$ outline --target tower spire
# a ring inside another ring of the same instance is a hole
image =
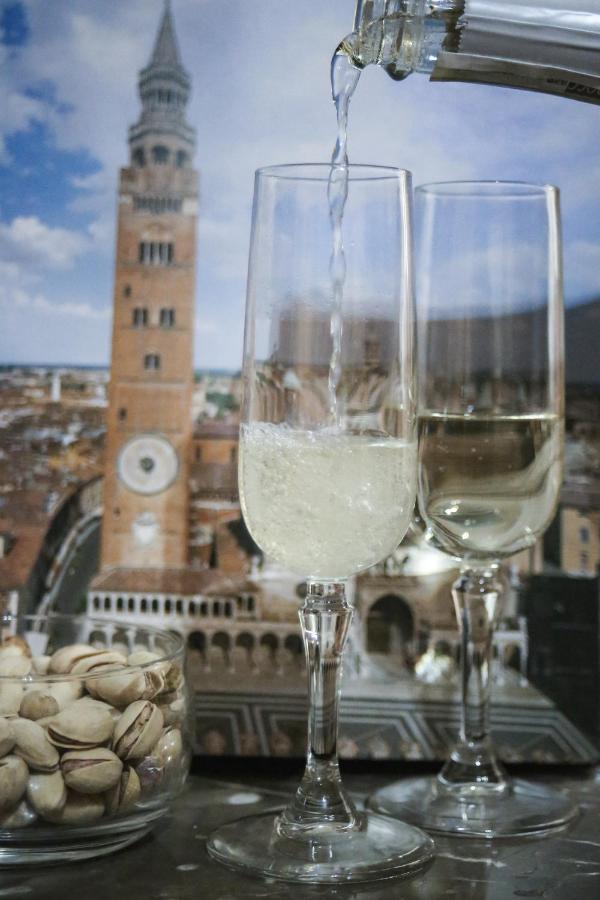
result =
[[[178,160],[178,165],[189,164],[195,143],[195,131],[186,121],[185,113],[191,86],[190,77],[183,65],[177,40],[170,2],[166,0],[149,64],[139,74],[139,92],[142,103],[142,110],[138,122],[129,129],[129,138],[132,159],[143,161],[157,155],[164,161],[168,158]]]
[[[171,9],[170,0],[165,0],[165,4],[162,19],[156,39],[152,55],[149,66],[171,66],[182,67],[180,52],[175,31]]]

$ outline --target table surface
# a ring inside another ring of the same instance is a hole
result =
[[[600,900],[600,772],[573,772],[542,776],[543,780],[570,791],[580,804],[581,815],[567,830],[541,839],[488,841],[459,838],[436,838],[437,852],[434,862],[424,873],[407,880],[395,879],[351,886],[306,886],[244,877],[211,861],[205,851],[205,838],[216,825],[284,803],[296,785],[300,773],[281,772],[279,767],[240,762],[195,765],[200,774],[193,774],[169,817],[159,822],[151,836],[112,856],[69,865],[4,870],[0,875],[0,898],[35,900],[178,900],[254,900],[260,898],[293,898],[329,897],[344,900],[507,900],[514,898],[543,898],[547,900]],[[370,770],[345,773],[345,781],[359,802],[375,789],[394,779],[388,766],[378,769],[374,763]]]

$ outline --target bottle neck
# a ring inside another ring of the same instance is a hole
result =
[[[381,65],[393,79],[400,80],[411,72],[431,73],[434,69],[443,43],[463,10],[463,0],[358,0],[356,8],[354,38],[352,43],[355,60],[362,67],[371,64]]]
[[[400,80],[412,72],[429,73],[433,81],[462,81],[492,84],[535,90],[600,104],[600,10],[597,0],[512,0],[508,5],[497,0],[357,0],[355,32],[344,41],[344,48],[359,68],[373,63],[382,66],[393,79]]]

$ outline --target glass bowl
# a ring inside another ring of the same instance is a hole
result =
[[[77,860],[111,853],[143,837],[157,819],[164,815],[186,780],[190,759],[189,706],[184,674],[184,644],[178,634],[144,626],[82,616],[52,614],[41,616],[5,616],[0,619],[0,866]]]

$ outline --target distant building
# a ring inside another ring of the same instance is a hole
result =
[[[130,165],[121,171],[116,256],[111,377],[108,408],[101,562],[102,572],[122,568],[159,569],[185,567],[188,563],[189,477],[192,442],[191,402],[193,385],[193,339],[197,203],[197,173],[190,167],[195,144],[194,130],[185,121],[185,111],[190,91],[190,79],[181,62],[170,9],[167,3],[149,65],[140,74],[141,117],[129,131]]]

